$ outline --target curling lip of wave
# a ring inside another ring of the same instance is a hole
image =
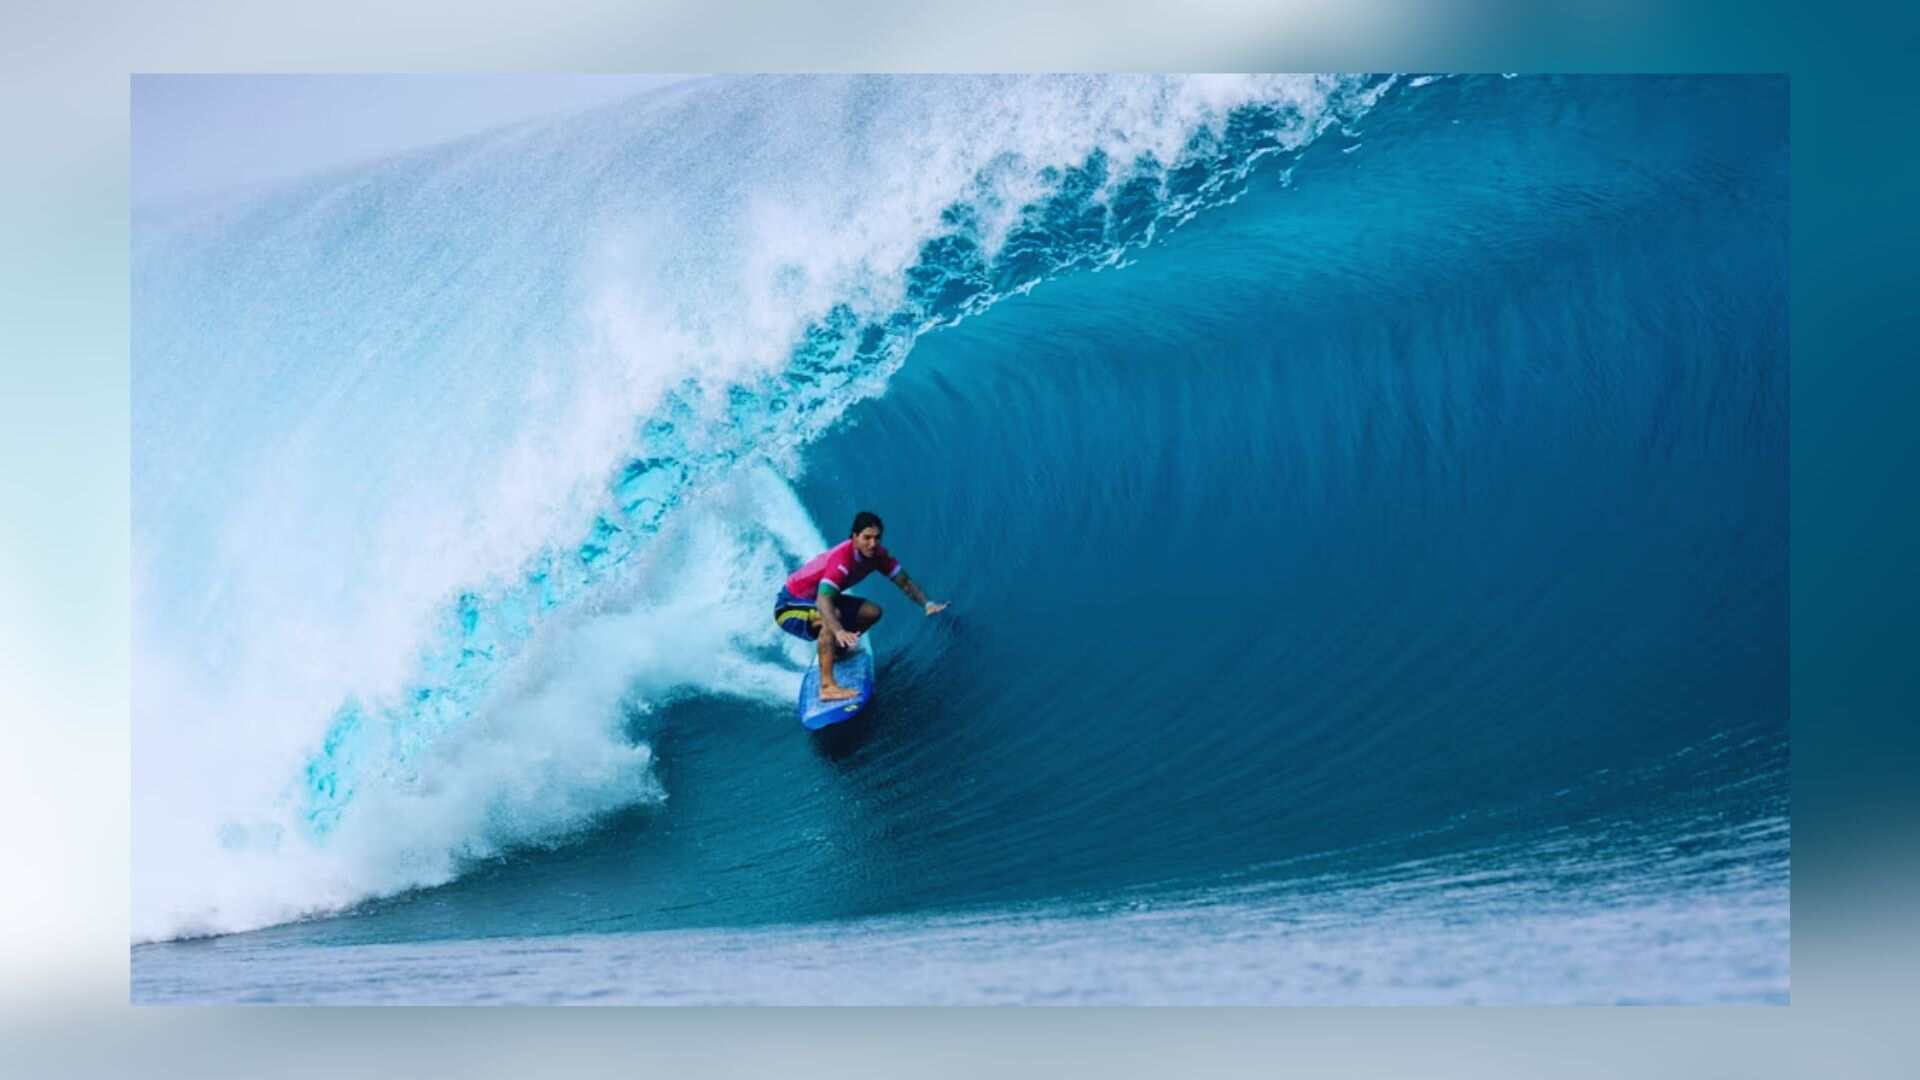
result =
[[[346,703],[329,727],[319,755],[305,767],[306,818],[315,838],[325,838],[351,800],[370,722],[403,735],[398,753],[375,768],[404,770],[413,751],[465,720],[483,699],[494,675],[545,615],[591,594],[654,534],[677,505],[738,463],[816,438],[854,402],[879,392],[918,337],[1075,267],[1107,266],[1205,209],[1234,198],[1257,161],[1270,154],[1298,148],[1325,127],[1364,111],[1392,84],[1389,78],[1356,93],[1348,110],[1308,120],[1295,109],[1254,102],[1231,111],[1220,131],[1204,127],[1194,133],[1184,156],[1164,165],[1150,154],[1123,164],[1097,149],[1082,162],[1040,170],[1047,197],[1022,209],[1014,227],[990,246],[980,202],[994,199],[992,190],[951,204],[941,215],[943,231],[921,243],[917,261],[907,269],[904,302],[880,316],[863,318],[847,303],[836,304],[823,319],[807,327],[784,372],[728,389],[718,418],[706,407],[710,388],[693,379],[683,382],[641,428],[639,450],[618,471],[609,506],[595,518],[589,536],[570,546],[542,551],[514,585],[496,593],[463,592],[400,703],[374,710],[356,700]]]

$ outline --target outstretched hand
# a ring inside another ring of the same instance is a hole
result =
[[[851,649],[857,646],[859,641],[859,633],[841,630],[836,632],[835,637],[838,644],[843,648]]]
[[[949,605],[945,602],[938,602],[928,601],[925,606],[925,615],[931,616],[945,610]]]

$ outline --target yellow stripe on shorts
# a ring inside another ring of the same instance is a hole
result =
[[[816,608],[806,608],[804,609],[786,609],[776,613],[774,619],[777,627],[782,624],[789,618],[795,616],[803,616],[810,623],[818,621],[820,617]]]

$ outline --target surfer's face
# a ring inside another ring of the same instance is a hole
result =
[[[871,556],[879,545],[881,534],[881,530],[873,526],[869,526],[853,535],[854,544],[858,552],[863,556]]]

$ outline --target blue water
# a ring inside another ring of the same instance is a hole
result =
[[[1788,991],[1786,85],[1778,78],[1396,78],[1188,83],[1180,80],[714,80],[233,201],[135,221],[135,996],[137,1000],[1106,1001],[1784,1001]],[[843,531],[858,508],[885,515],[888,545],[948,612],[929,620],[875,578],[879,696],[858,721],[812,736],[791,721],[805,654],[764,616],[781,576]]]

